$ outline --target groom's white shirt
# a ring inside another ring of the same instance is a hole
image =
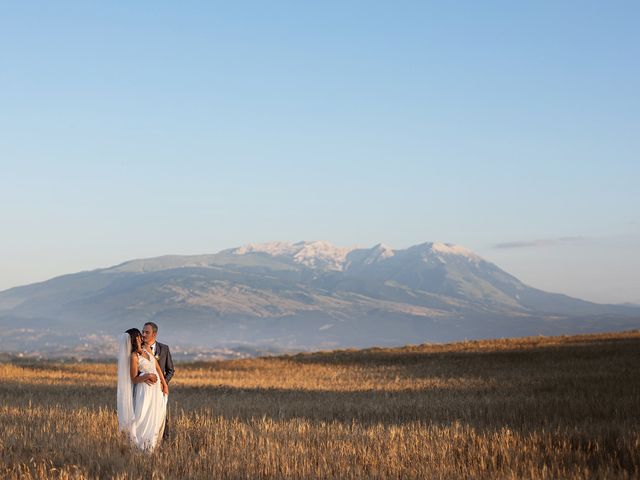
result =
[[[155,343],[150,346],[150,347],[154,356],[156,355],[156,348],[157,342],[153,342]]]

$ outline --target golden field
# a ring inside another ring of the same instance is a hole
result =
[[[340,351],[277,357],[177,365],[170,395],[172,439],[150,456],[132,449],[118,431],[115,410],[115,364],[30,362],[0,363],[0,478],[75,478],[203,478],[285,479],[290,478],[640,478],[640,332],[567,337],[542,337],[355,351]]]

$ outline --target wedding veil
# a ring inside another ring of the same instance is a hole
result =
[[[118,421],[120,430],[127,432],[131,432],[131,428],[134,420],[133,395],[133,385],[131,380],[130,371],[131,340],[129,333],[123,333],[119,340],[119,345],[117,379],[117,409]]]

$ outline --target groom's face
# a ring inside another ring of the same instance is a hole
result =
[[[143,340],[146,344],[151,345],[155,342],[156,336],[156,335],[153,331],[152,327],[150,325],[146,325],[143,327],[142,334]]]

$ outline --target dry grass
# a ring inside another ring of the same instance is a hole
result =
[[[134,451],[117,432],[115,406],[115,364],[0,363],[0,478],[510,478],[639,478],[640,470],[640,333],[602,335],[472,342],[445,345],[332,352],[272,358],[178,365],[171,392],[172,440],[150,456]]]

